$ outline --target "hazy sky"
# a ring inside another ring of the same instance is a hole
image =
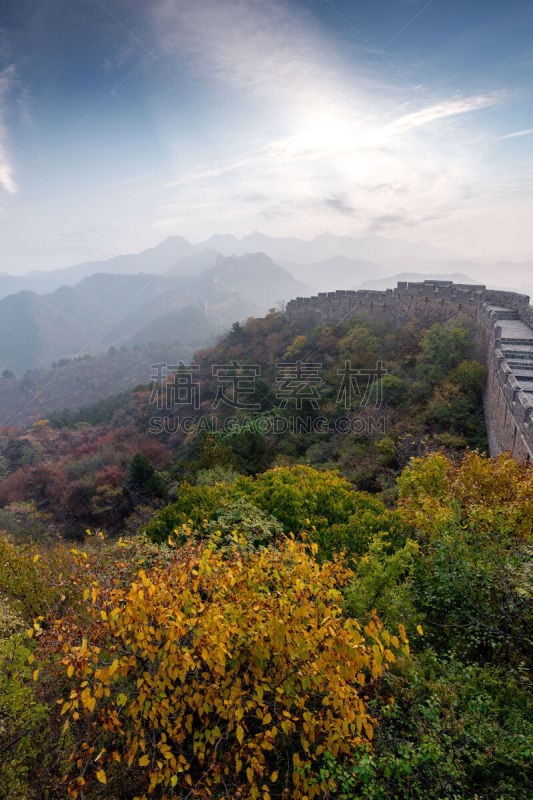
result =
[[[142,249],[174,233],[198,241],[218,231],[243,235],[257,228],[268,235],[294,235],[308,238],[325,231],[356,236],[369,233],[430,241],[471,257],[533,259],[533,2],[526,0],[189,0],[0,0],[0,271],[19,272],[33,268],[50,268]]]

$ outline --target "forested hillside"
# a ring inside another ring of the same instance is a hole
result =
[[[101,355],[59,359],[49,368],[27,370],[22,377],[17,377],[11,370],[5,370],[0,377],[0,427],[19,428],[60,413],[65,409],[69,409],[71,419],[73,409],[94,404],[115,404],[115,395],[128,392],[137,385],[147,383],[150,375],[150,365],[171,358],[191,358],[194,348],[168,338],[166,344],[149,344],[118,348],[112,347]],[[99,421],[97,415],[90,421]],[[202,324],[201,314],[198,326]]]
[[[239,324],[215,346],[191,356],[189,364],[159,364],[143,385],[99,404],[62,411],[25,429],[3,428],[0,457],[0,800],[176,798],[374,800],[528,800],[532,793],[531,616],[531,554],[533,470],[504,455],[492,460],[486,454],[481,402],[484,376],[468,321],[458,318],[442,325],[396,328],[355,320],[333,326],[286,321],[280,312]]]
[[[26,430],[16,430],[15,421],[28,407],[25,394],[15,395],[14,419],[0,442],[0,498],[6,514],[23,502],[27,514],[46,515],[47,527],[77,535],[89,526],[117,534],[139,505],[154,508],[175,496],[183,479],[194,482],[203,471],[213,469],[252,475],[273,466],[303,463],[338,470],[360,489],[393,494],[395,476],[413,457],[444,447],[453,453],[486,446],[481,400],[484,378],[484,367],[475,360],[476,347],[467,319],[426,328],[412,324],[402,329],[355,320],[336,326],[315,326],[310,322],[287,322],[279,311],[238,325],[214,347],[198,353],[180,370],[170,361],[168,373],[161,381],[161,350],[115,351],[102,360],[70,362],[45,374],[41,396],[54,391],[56,408],[62,408],[68,396],[97,397],[99,385],[116,380],[137,356],[145,375],[133,393],[125,392],[92,405],[55,412]],[[126,483],[134,454],[151,455],[149,468],[158,472],[158,493],[143,492],[142,501],[133,500]],[[176,380],[186,378],[186,396],[178,398]],[[151,371],[148,356],[157,356]],[[39,387],[40,375],[36,373],[34,386]],[[378,362],[383,375],[375,375]]]

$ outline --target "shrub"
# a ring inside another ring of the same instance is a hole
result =
[[[376,617],[364,625],[342,618],[340,588],[351,575],[340,563],[317,564],[305,546],[289,540],[279,547],[243,555],[236,551],[229,561],[211,545],[183,548],[166,567],[140,571],[129,587],[108,590],[95,584],[86,593],[90,618],[80,645],[79,627],[69,618],[54,621],[60,659],[70,683],[61,710],[69,717],[71,734],[76,742],[69,792],[71,796],[83,797],[92,784],[107,784],[110,796],[120,796],[124,786],[141,798],[157,791],[158,796],[194,797],[287,798],[317,798],[334,789],[335,783],[317,779],[315,766],[327,752],[348,763],[374,734],[373,720],[366,707],[394,655],[392,650],[407,649],[407,639],[389,635]]]

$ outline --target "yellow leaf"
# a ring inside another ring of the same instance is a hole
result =
[[[366,719],[363,720],[363,725],[365,733],[369,740],[373,740],[373,729]]]
[[[36,682],[38,678],[39,672],[39,671],[37,668],[33,673],[33,681]]]
[[[41,555],[37,554],[33,556],[33,563],[35,563],[39,560],[40,556]]]
[[[239,743],[240,744],[242,744],[244,737],[244,730],[242,726],[238,725],[236,729],[236,736]]]
[[[150,762],[150,757],[146,754],[139,759],[139,766],[144,767],[144,766],[148,766]]]
[[[420,636],[422,636],[424,635],[424,631],[423,630],[422,625],[418,624],[416,628],[417,631]]]
[[[74,673],[74,666],[71,664],[70,664],[67,669],[67,676],[71,679]]]
[[[252,768],[248,767],[246,771],[246,773],[247,779],[250,784],[252,784],[254,779],[254,772]]]
[[[270,780],[273,782],[276,782],[278,778],[278,771],[273,771],[270,776]]]
[[[96,777],[99,782],[105,785],[107,781],[105,770],[101,769],[96,772]]]

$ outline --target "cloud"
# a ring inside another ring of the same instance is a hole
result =
[[[196,184],[208,180],[222,178],[227,175],[236,172],[253,165],[256,163],[257,155],[246,158],[243,158],[210,168],[202,169],[192,172],[177,180],[169,182],[165,186],[166,190],[189,184]]]
[[[318,83],[334,90],[335,79],[331,51],[325,50],[325,41],[309,15],[290,7],[289,3],[278,0],[162,0],[153,7],[153,19],[160,46],[166,54],[186,53],[191,67],[199,73],[240,91],[246,95],[283,104],[313,102],[313,92]]]
[[[499,137],[500,140],[504,140],[517,138],[525,136],[532,135],[533,133],[533,128],[528,128],[530,129],[526,129],[508,133]]]
[[[369,221],[367,228],[367,233],[376,233],[388,229],[392,226],[411,226],[415,224],[411,218],[401,213],[396,213],[394,214],[385,214],[374,217]]]
[[[343,215],[351,216],[355,213],[355,209],[350,201],[345,197],[337,195],[335,195],[324,198],[324,204],[327,208],[335,211]]]
[[[327,227],[337,233],[365,233],[369,228],[386,232],[444,219],[476,198],[466,195],[465,187],[476,184],[484,151],[479,142],[477,113],[502,105],[508,98],[505,92],[485,90],[461,96],[454,90],[448,96],[427,86],[412,87],[406,103],[406,88],[369,72],[363,52],[344,53],[300,6],[283,0],[160,0],[153,7],[153,21],[160,49],[189,75],[197,76],[200,89],[208,81],[219,97],[228,98],[215,123],[209,162],[191,156],[188,169],[182,157],[179,177],[166,183],[159,216],[164,229],[188,224],[191,235],[200,234],[209,219],[218,227],[244,233],[268,220],[272,233],[310,235]],[[230,142],[216,135],[217,121],[223,131],[230,125],[236,136]],[[264,200],[252,204],[243,200],[251,193]]]
[[[389,126],[390,131],[400,133],[427,125],[440,120],[496,106],[502,103],[504,99],[504,95],[500,93],[492,93],[490,94],[482,94],[464,98],[456,98],[443,102],[437,103],[400,117]]]
[[[5,120],[7,101],[7,97],[12,87],[15,77],[15,65],[11,65],[0,72],[0,188],[9,194],[13,194],[17,191],[17,187],[14,178],[13,170],[7,146],[7,129],[5,124]]]

